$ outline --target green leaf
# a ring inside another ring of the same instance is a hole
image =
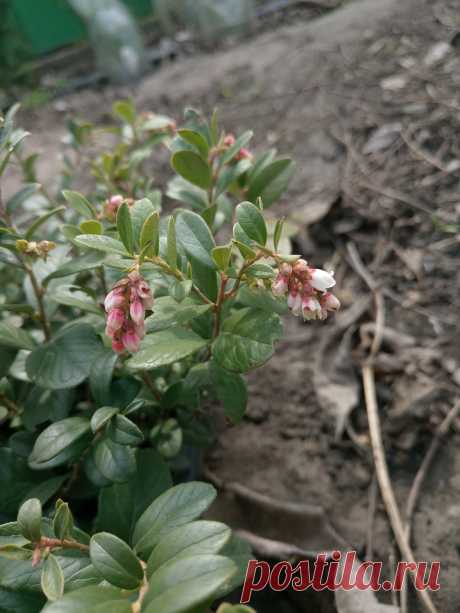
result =
[[[135,201],[133,205],[130,208],[131,218],[135,242],[137,244],[141,244],[140,238],[142,229],[147,219],[153,214],[158,212],[159,207],[154,205],[151,200],[147,198],[143,198],[143,199]]]
[[[95,220],[88,220],[81,222],[79,226],[80,230],[83,234],[102,235],[103,233],[103,226],[99,221]]]
[[[199,555],[177,559],[162,567],[154,574],[149,583],[149,589],[144,600],[145,613],[184,613],[199,605],[207,602],[219,589],[225,582],[229,581],[236,570],[234,563],[230,560],[221,556],[211,555]]]
[[[208,143],[204,137],[200,133],[190,129],[182,129],[178,131],[179,136],[186,141],[194,146],[203,159],[207,160],[208,155],[209,151],[209,147]]]
[[[127,257],[129,255],[124,246],[121,242],[108,236],[103,235],[83,234],[75,237],[75,244],[108,253],[120,255]]]
[[[279,242],[280,242],[283,228],[284,224],[284,218],[277,220],[275,226],[273,240],[275,252],[278,248]]]
[[[54,601],[62,597],[64,592],[64,577],[63,572],[56,557],[51,554],[50,553],[44,562],[41,577],[41,586],[42,590],[48,599],[50,601]]]
[[[194,299],[186,297],[179,303],[175,298],[168,296],[163,296],[155,300],[154,313],[145,319],[145,324],[147,332],[154,332],[164,330],[173,326],[180,326],[186,324],[207,312],[212,308],[212,304],[207,304],[197,303]]]
[[[224,246],[220,246],[213,248],[211,254],[214,261],[219,270],[225,271],[228,269],[231,259],[232,247],[232,243]]]
[[[152,256],[158,255],[159,249],[159,230],[160,218],[158,212],[154,212],[146,219],[142,227],[140,235],[140,247],[145,256],[154,257]],[[149,244],[150,245],[146,251],[146,249]]]
[[[106,532],[101,532],[92,537],[90,543],[90,555],[92,563],[106,581],[118,587],[126,589],[136,589],[142,584],[144,573],[141,565],[138,559],[134,553],[126,543],[117,537]]]
[[[91,419],[91,428],[94,434],[98,430],[99,430],[109,422],[115,414],[116,415],[119,411],[119,409],[115,407],[105,406],[98,409],[93,415]]]
[[[122,101],[117,101],[113,104],[112,109],[113,114],[119,118],[123,121],[128,124],[133,124],[136,118],[136,113],[134,105],[132,101],[128,100]]]
[[[59,285],[50,296],[53,301],[66,306],[69,306],[100,315],[104,315],[101,308],[86,292],[82,291],[81,287],[74,285]]]
[[[91,326],[87,324],[75,324],[59,332],[52,340],[34,349],[26,359],[26,370],[29,377],[39,386],[51,389],[60,389],[72,387],[79,384],[89,375],[93,362],[100,355],[102,346],[99,339]]]
[[[115,442],[121,445],[137,445],[143,442],[144,436],[142,432],[135,423],[123,415],[118,414],[111,421],[108,428],[108,436]]]
[[[26,538],[32,542],[36,542],[40,540],[41,536],[41,530],[42,508],[40,500],[37,498],[31,498],[22,504],[18,512],[17,521],[20,532]]]
[[[73,517],[68,504],[62,501],[57,508],[53,520],[53,529],[56,537],[62,540],[71,537],[73,533],[74,521]]]
[[[285,190],[295,170],[295,164],[290,158],[277,160],[261,168],[261,170],[253,175],[250,180],[247,195],[248,200],[255,202],[259,196],[261,197],[266,207],[270,206],[274,201],[278,199]]]
[[[60,213],[66,209],[62,205],[61,207],[57,207],[38,217],[30,226],[27,230],[25,236],[26,240],[31,240],[38,229],[50,218]]]
[[[115,443],[107,436],[105,436],[97,442],[94,452],[94,459],[96,466],[103,476],[111,481],[123,483],[128,480],[135,471],[135,460],[134,451],[129,447]]]
[[[110,393],[111,383],[114,369],[119,356],[113,352],[111,348],[106,348],[98,355],[98,359],[93,362],[89,376],[89,381],[92,395],[95,401],[99,405],[104,405],[109,403],[111,398]]]
[[[132,254],[134,250],[134,235],[132,223],[131,218],[130,209],[128,204],[125,200],[119,208],[117,214],[117,228],[121,241],[129,254]]]
[[[241,136],[237,138],[234,144],[230,147],[227,150],[220,158],[222,166],[223,165],[232,160],[233,157],[238,153],[240,149],[245,147],[250,141],[253,135],[253,131],[245,131]]]
[[[45,606],[42,613],[132,613],[131,604],[121,590],[116,588],[103,586],[91,586],[73,591],[66,594],[60,599]]]
[[[222,523],[213,521],[205,521],[201,520],[188,523],[175,529],[164,537],[154,549],[148,561],[147,571],[147,575],[149,579],[157,569],[174,558],[202,554],[217,554],[229,540],[231,535],[231,529]]]
[[[41,184],[37,183],[31,183],[27,184],[12,196],[6,203],[6,209],[7,213],[11,214],[14,210],[20,206],[41,188]]]
[[[190,211],[181,211],[176,220],[176,232],[178,240],[182,246],[192,266],[192,273],[193,279],[197,286],[212,300],[217,299],[217,279],[214,273],[216,267],[211,255],[212,250],[215,246],[215,242],[208,226],[201,216]]]
[[[41,610],[45,600],[42,594],[37,592],[11,591],[0,587],[0,610],[3,613],[36,613]]]
[[[185,179],[191,183],[201,188],[206,189],[210,187],[212,180],[212,171],[210,166],[197,152],[186,150],[175,152],[171,159],[171,163],[174,170]]]
[[[260,244],[265,245],[267,238],[267,230],[264,218],[259,209],[255,205],[250,202],[241,202],[236,208],[236,215],[238,222],[249,238]]]
[[[247,308],[239,310],[226,319],[222,327],[221,333],[213,343],[212,352],[215,359],[221,367],[228,370],[243,373],[263,364],[273,355],[273,342],[280,338],[282,330],[279,316],[273,313],[272,314]]]
[[[0,346],[9,347],[20,349],[32,350],[36,346],[33,340],[26,331],[6,322],[0,322]]]
[[[126,363],[129,368],[135,370],[148,370],[173,363],[186,357],[194,353],[207,345],[208,341],[195,334],[193,331],[179,328],[172,328],[155,333],[147,335],[141,345],[141,349]]]
[[[169,287],[169,295],[177,302],[181,302],[190,294],[193,284],[191,280],[181,281],[177,280],[173,280]]]
[[[176,242],[175,221],[174,217],[170,216],[168,223],[167,238],[167,248],[166,259],[169,265],[173,270],[177,270],[177,247]]]
[[[136,551],[141,552],[150,552],[155,545],[167,534],[174,529],[196,519],[210,506],[216,495],[214,487],[208,484],[196,482],[191,482],[178,485],[165,492],[150,505],[141,516],[135,526],[133,537]]]
[[[86,417],[74,416],[65,419],[50,425],[40,434],[36,440],[32,451],[31,458],[34,462],[39,463],[45,462],[55,457],[65,449],[84,435],[90,430],[90,422]]]
[[[70,463],[75,462],[91,443],[91,437],[89,433],[87,433],[73,443],[66,447],[59,453],[49,460],[41,462],[36,460],[33,454],[30,454],[28,464],[34,470],[46,470]]]
[[[59,278],[76,274],[80,272],[87,271],[101,266],[106,256],[96,251],[86,253],[84,256],[75,257],[58,268],[43,279],[42,283],[45,287],[53,278]]]
[[[62,194],[67,202],[70,206],[84,217],[87,218],[91,217],[96,219],[97,215],[96,212],[92,204],[81,194],[79,192],[67,190],[63,190]]]
[[[274,296],[270,290],[264,288],[243,286],[239,291],[237,297],[238,301],[245,306],[252,307],[259,309],[268,313],[273,313],[284,314],[288,312],[287,302],[285,298],[278,298]]]
[[[234,605],[226,603],[222,603],[217,610],[217,613],[257,613],[253,608],[242,605]]]
[[[127,483],[113,485],[101,489],[96,524],[96,529],[109,531],[126,541],[131,543],[131,536],[135,523],[150,504],[161,494],[172,486],[171,476],[168,466],[154,449],[141,449],[136,452],[136,471]]]
[[[210,364],[210,369],[211,381],[215,388],[218,400],[223,404],[226,416],[234,423],[239,423],[245,412],[247,404],[247,388],[244,379],[239,375],[221,368],[213,359]]]
[[[233,243],[237,246],[240,252],[244,259],[252,259],[256,256],[256,252],[251,248],[245,244],[245,243],[238,240],[233,239]]]

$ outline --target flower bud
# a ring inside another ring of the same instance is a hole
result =
[[[104,306],[107,313],[114,308],[123,306],[125,302],[125,297],[123,288],[116,287],[108,293],[104,301]]]
[[[339,309],[341,305],[340,306],[340,301],[338,300],[336,296],[329,292],[327,292],[321,299],[321,303],[322,307],[328,311],[335,311]]]
[[[297,316],[301,314],[302,310],[302,298],[300,294],[297,290],[294,290],[289,293],[287,302],[289,307],[294,315]]]
[[[245,159],[253,160],[253,154],[246,148],[241,148],[235,156],[234,159],[238,161]]]
[[[112,342],[112,348],[114,352],[118,353],[122,353],[124,350],[125,349],[124,345],[122,341],[118,339],[113,339]]]
[[[115,307],[110,310],[108,314],[107,321],[107,329],[114,332],[122,328],[125,320],[125,314],[123,310],[119,308]]]
[[[281,296],[285,295],[288,289],[288,282],[286,277],[282,274],[278,274],[278,275],[272,284],[272,293],[276,296]]]
[[[130,314],[131,318],[136,324],[140,324],[144,319],[145,312],[143,304],[140,299],[136,297],[131,301],[130,306]]]
[[[233,145],[234,145],[235,141],[236,140],[234,135],[232,134],[227,134],[225,137],[223,142],[224,146],[229,147]]]
[[[313,297],[306,297],[302,302],[302,313],[305,320],[323,319],[321,305],[317,299]]]
[[[122,334],[122,342],[126,350],[127,350],[131,353],[136,353],[139,349],[141,340],[139,336],[135,331],[134,327],[129,326]]]

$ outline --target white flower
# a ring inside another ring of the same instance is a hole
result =
[[[321,269],[315,269],[312,273],[310,283],[313,288],[319,291],[325,291],[335,285],[335,280],[333,274]]]

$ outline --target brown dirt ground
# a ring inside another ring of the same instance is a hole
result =
[[[47,153],[40,169],[43,181],[52,180],[66,113],[103,121],[114,100],[132,93],[139,108],[180,116],[180,108],[190,104],[208,111],[217,105],[228,130],[254,129],[256,147],[274,146],[296,159],[298,167],[291,189],[275,212],[293,216],[300,228],[294,247],[318,265],[331,264],[337,269],[338,293],[345,307],[337,322],[367,289],[349,265],[345,247],[351,239],[376,278],[394,297],[386,300],[386,325],[396,332],[396,339],[384,345],[377,369],[377,387],[388,459],[398,501],[403,508],[415,474],[436,429],[458,395],[460,380],[458,242],[439,244],[453,237],[432,224],[431,213],[448,225],[459,219],[458,172],[440,169],[407,148],[400,138],[373,151],[368,138],[381,126],[398,121],[438,156],[453,152],[459,114],[453,103],[448,119],[440,115],[460,78],[459,49],[453,46],[447,59],[431,68],[422,60],[434,43],[451,40],[456,31],[454,3],[429,0],[361,0],[311,23],[303,22],[263,34],[235,48],[187,59],[163,68],[131,91],[118,87],[67,96],[65,114],[51,106],[23,117],[32,134],[31,144]],[[372,307],[350,328],[351,353],[343,344],[342,366],[358,393],[358,402],[349,420],[352,427],[337,440],[334,436],[335,418],[317,398],[317,364],[333,365],[334,351],[322,361],[322,339],[335,331],[337,323],[303,324],[292,318],[286,319],[286,335],[269,364],[250,375],[250,403],[247,417],[240,426],[222,429],[218,444],[206,460],[210,469],[224,481],[236,481],[277,499],[321,505],[340,534],[364,556],[370,515],[373,519],[373,559],[384,560],[387,570],[394,544],[380,500],[375,514],[368,512],[373,471],[369,452],[367,423],[359,376],[364,351],[360,343],[359,324],[373,320]],[[434,597],[440,613],[455,613],[459,611],[460,533],[460,425],[455,421],[453,431],[430,469],[415,516],[412,542],[417,560],[442,559],[441,590]],[[215,517],[225,517],[235,525],[314,549],[335,546],[307,523],[303,530],[292,531],[286,522],[264,526],[263,517],[252,518],[228,496],[214,509]],[[301,610],[318,613],[323,604],[304,604]],[[433,102],[433,74],[443,79]],[[389,83],[381,81],[396,75],[403,78]],[[408,611],[419,611],[414,598]],[[439,148],[444,140],[449,143],[449,151]],[[431,141],[421,130],[434,131]],[[272,610],[266,603],[260,612]]]

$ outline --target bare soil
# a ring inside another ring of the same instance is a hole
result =
[[[361,365],[370,347],[366,333],[375,316],[369,290],[351,264],[347,244],[352,242],[385,295],[386,330],[376,366],[377,391],[388,462],[399,506],[404,510],[413,479],[440,423],[459,396],[460,375],[459,308],[460,149],[458,144],[460,51],[455,34],[460,25],[457,2],[427,0],[361,0],[311,22],[303,21],[263,34],[234,48],[182,60],[163,68],[133,89],[115,88],[80,93],[64,98],[65,105],[52,105],[23,117],[32,134],[32,145],[46,152],[40,170],[43,181],[52,180],[66,115],[77,115],[101,122],[117,98],[132,94],[139,109],[178,115],[185,104],[208,111],[217,105],[228,130],[254,129],[256,149],[269,145],[293,156],[298,166],[291,188],[274,212],[285,214],[297,228],[293,249],[319,266],[335,268],[343,312],[325,324],[286,319],[286,335],[269,364],[250,375],[250,403],[247,416],[240,426],[222,428],[218,443],[207,458],[207,467],[224,482],[240,482],[257,492],[282,500],[321,506],[336,531],[364,557],[382,560],[389,574],[395,550],[385,511],[373,484],[374,473],[361,380]],[[439,613],[458,613],[460,600],[460,423],[457,419],[428,472],[413,519],[413,547],[417,560],[442,560],[441,589],[434,597]],[[233,497],[226,494],[216,506],[213,514],[254,532],[317,551],[341,545],[308,521],[294,529],[284,517],[265,521],[262,513],[254,517]],[[268,594],[259,611],[336,611],[332,601],[276,602]],[[324,397],[324,389],[331,383],[337,386],[336,401]],[[350,312],[362,300],[361,315],[350,319]],[[408,611],[420,611],[412,594]],[[381,594],[380,602],[390,602],[389,595]]]

